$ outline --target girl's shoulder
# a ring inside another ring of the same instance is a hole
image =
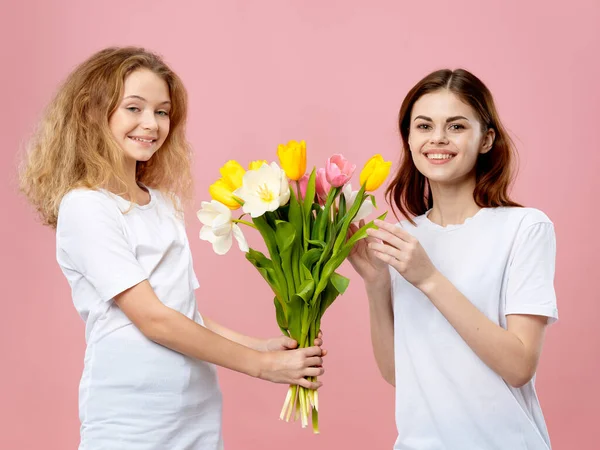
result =
[[[79,223],[96,220],[102,216],[109,216],[114,219],[120,216],[118,206],[113,198],[102,190],[89,189],[83,188],[76,188],[66,193],[62,198],[59,206],[57,227],[60,228],[62,222],[75,220]]]
[[[109,202],[110,198],[103,190],[82,188],[76,188],[67,192],[63,197],[60,204],[62,205],[70,202],[74,200],[84,201],[89,200],[93,202]]]

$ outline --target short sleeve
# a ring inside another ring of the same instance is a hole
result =
[[[60,205],[57,229],[57,251],[62,252],[72,269],[80,273],[95,289],[103,301],[108,301],[118,294],[148,278],[137,260],[125,236],[118,208],[104,194],[92,191],[69,193]]]
[[[558,314],[554,284],[556,249],[556,242],[553,224],[549,222],[540,222],[527,226],[517,238],[508,270],[508,276],[505,303],[505,315],[514,314],[524,314],[545,316],[549,318],[548,324],[558,320]]]

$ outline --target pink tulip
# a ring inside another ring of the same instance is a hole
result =
[[[356,168],[356,165],[351,163],[340,154],[336,154],[328,159],[326,166],[326,177],[328,182],[334,187],[340,187],[347,183],[351,178]]]
[[[316,178],[315,183],[317,196],[320,204],[324,205],[327,199],[331,185],[327,182],[326,172],[324,168],[319,168],[316,173]]]
[[[302,199],[304,199],[306,195],[307,185],[308,187],[309,176],[310,175],[306,174],[298,180],[300,191],[300,192]]]

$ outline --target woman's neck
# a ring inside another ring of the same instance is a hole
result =
[[[433,206],[427,218],[432,222],[442,226],[460,224],[464,223],[467,219],[474,216],[481,208],[474,200],[473,195],[475,184],[475,180],[454,185],[448,185],[431,182],[430,184],[433,201]]]

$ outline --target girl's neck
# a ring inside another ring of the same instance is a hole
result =
[[[137,162],[134,161],[130,164],[126,164],[125,169],[126,180],[125,180],[127,188],[125,193],[121,192],[123,191],[122,183],[118,187],[116,183],[112,183],[105,188],[114,194],[122,196],[125,200],[130,201],[139,205],[145,205],[149,203],[150,197],[148,190],[141,186],[136,177]]]
[[[473,216],[482,208],[475,203],[473,196],[475,185],[475,180],[454,185],[448,185],[430,182],[431,192],[433,200],[433,206],[427,218],[432,222],[442,226],[463,224],[469,218]]]

